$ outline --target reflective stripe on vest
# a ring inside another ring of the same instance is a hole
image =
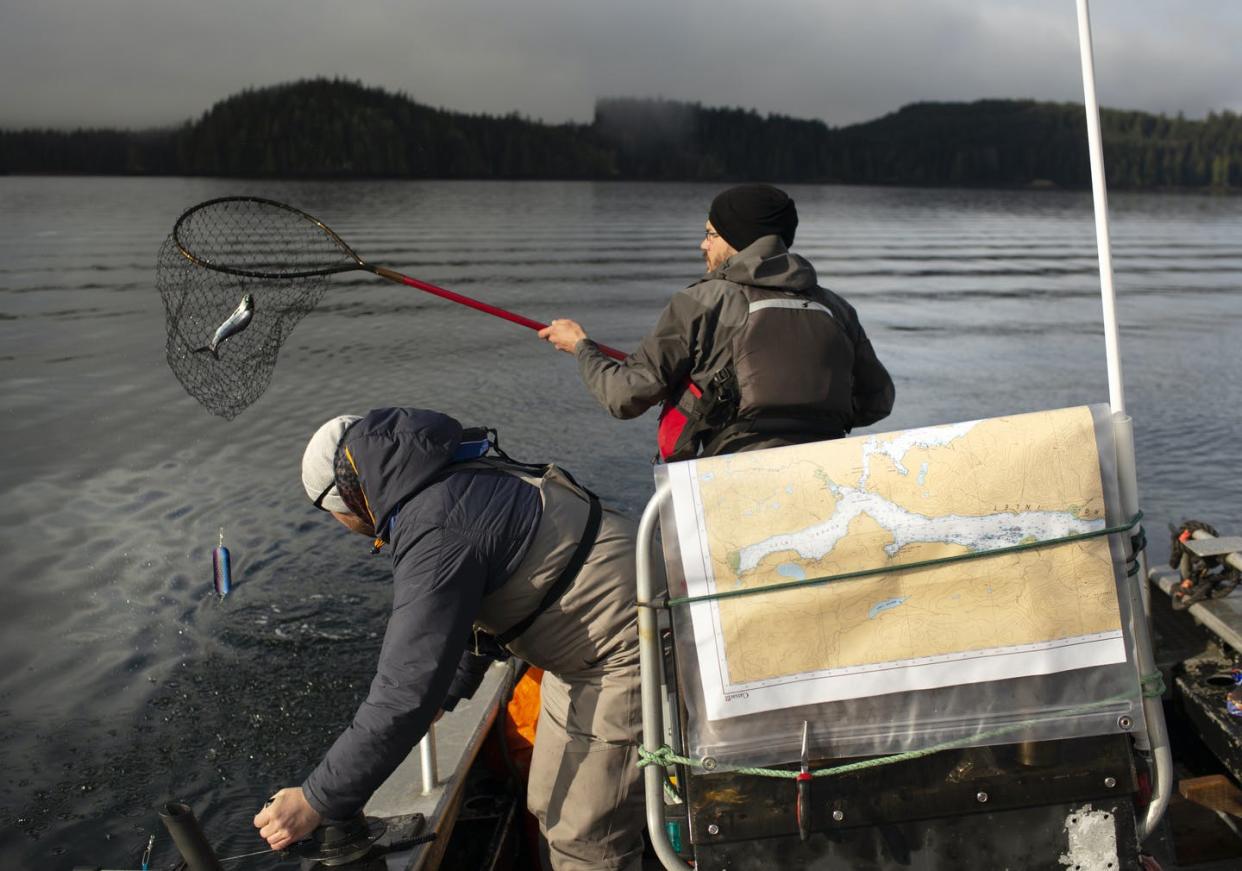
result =
[[[762,309],[771,308],[809,310],[816,310],[835,318],[830,309],[822,304],[807,300],[775,299],[769,299],[750,303],[748,312],[752,314]]]

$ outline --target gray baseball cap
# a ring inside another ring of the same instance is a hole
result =
[[[315,505],[329,511],[341,513],[352,513],[336,491],[334,465],[336,450],[346,430],[361,417],[356,415],[342,415],[333,418],[322,425],[311,438],[305,450],[302,461],[302,483],[308,497]]]

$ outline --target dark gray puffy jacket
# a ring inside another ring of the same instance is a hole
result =
[[[579,342],[575,351],[583,381],[598,400],[615,417],[631,418],[666,400],[685,402],[687,378],[702,390],[726,367],[732,367],[741,393],[738,420],[795,419],[821,423],[841,433],[880,421],[892,411],[895,389],[889,374],[877,357],[853,307],[840,296],[818,285],[815,269],[807,260],[788,250],[778,235],[759,239],[671,299],[652,331],[624,362],[606,357],[590,339]],[[813,433],[778,433],[747,445],[750,449],[817,439]]]
[[[373,410],[347,432],[344,442],[357,469],[362,489],[393,563],[393,604],[374,680],[351,725],[340,736],[302,786],[308,802],[327,820],[352,817],[422,738],[439,709],[473,693],[490,658],[475,656],[468,644],[484,596],[502,586],[522,560],[541,518],[539,489],[506,472],[467,466],[453,472],[450,468],[462,435],[462,425],[446,415],[410,407]]]

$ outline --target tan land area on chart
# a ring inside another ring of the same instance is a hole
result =
[[[710,568],[717,592],[757,587],[988,550],[1104,528],[1104,501],[1096,436],[1090,408],[1080,407],[700,460],[696,468]],[[729,679],[733,685],[783,676],[1057,642],[1120,629],[1115,574],[1106,537],[951,564],[717,601]]]

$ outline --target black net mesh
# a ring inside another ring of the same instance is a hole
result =
[[[329,276],[321,275],[298,278],[249,278],[198,266],[183,255],[171,235],[161,247],[157,262],[157,284],[166,311],[166,353],[168,365],[187,392],[214,414],[230,420],[250,405],[267,389],[281,346],[299,320],[312,310],[327,289]],[[218,327],[235,311],[246,293],[253,297],[253,316],[246,328],[218,343],[216,354],[195,351],[209,345]]]
[[[246,197],[228,197],[201,203],[183,214],[159,252],[156,281],[166,310],[167,362],[187,392],[213,413],[230,420],[256,400],[268,387],[281,345],[296,324],[320,301],[332,273],[358,268],[360,262],[344,242],[317,219],[275,201]],[[197,351],[210,345],[217,330],[250,294],[254,311],[247,326],[216,343],[215,353]]]
[[[276,202],[256,198],[232,197],[209,201],[192,208],[179,219],[174,229],[175,242],[192,258],[214,269],[253,273],[255,277],[300,277],[322,272],[330,273],[355,268],[358,261],[352,251],[327,227],[309,215]]]

